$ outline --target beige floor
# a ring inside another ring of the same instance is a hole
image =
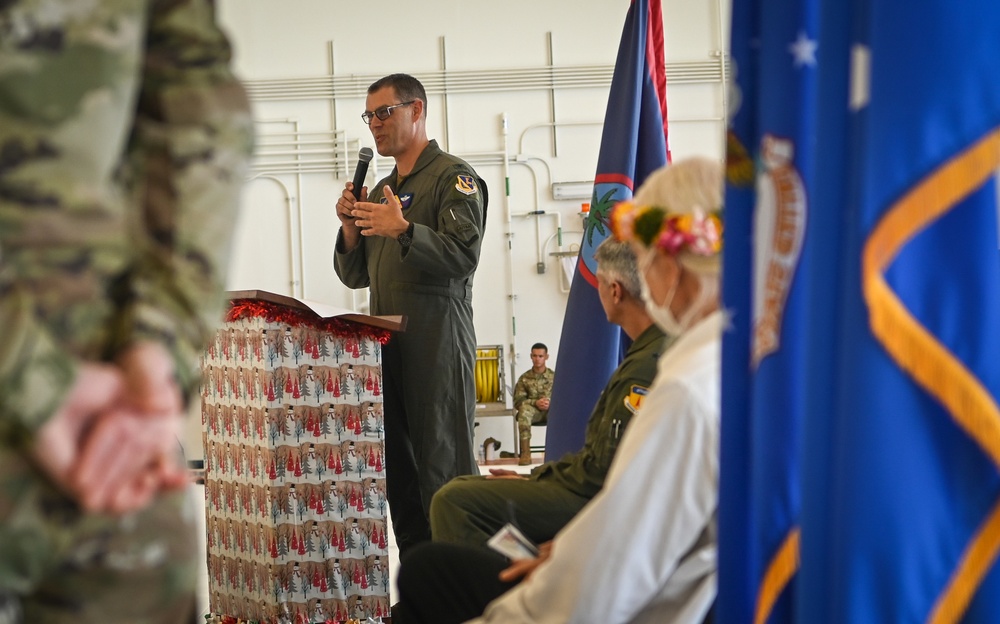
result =
[[[394,536],[390,530],[389,535],[389,564],[392,577],[390,588],[390,604],[396,601],[397,592],[396,583],[396,574],[398,570],[398,559],[399,555]],[[207,557],[205,557],[199,569],[199,607],[203,616],[209,614],[208,603],[209,590],[208,585]],[[480,469],[483,474],[488,474],[489,469],[496,467],[511,469],[521,473],[526,473],[537,464],[526,466],[518,466],[515,460],[498,460],[487,465],[481,465]],[[198,534],[200,551],[205,552],[206,548],[205,515],[201,513],[197,515],[201,521]],[[204,507],[204,486],[196,485],[193,489],[193,495],[202,510]],[[534,461],[541,462],[540,456],[536,456]],[[389,515],[389,524],[391,527],[391,515]]]

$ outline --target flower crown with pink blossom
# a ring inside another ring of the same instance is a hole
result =
[[[636,206],[632,201],[622,201],[615,205],[610,216],[610,226],[615,237],[622,241],[639,241],[647,247],[658,246],[672,255],[676,255],[682,251],[701,256],[713,256],[721,251],[723,226],[720,212],[707,213],[697,208],[692,213],[672,214],[663,208],[655,206]]]

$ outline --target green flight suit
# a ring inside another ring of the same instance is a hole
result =
[[[431,507],[431,522],[434,541],[480,546],[508,521],[513,521],[529,539],[539,543],[551,540],[602,487],[619,442],[639,404],[655,377],[658,358],[668,345],[664,332],[653,324],[637,338],[603,390],[588,421],[583,449],[534,468],[527,479],[488,479],[482,475],[457,478],[438,492]]]
[[[238,198],[252,145],[252,121],[245,92],[229,71],[230,46],[215,24],[211,0],[93,0],[89,2],[14,0],[0,4],[0,369],[0,596],[4,596],[0,619],[11,617],[16,602],[26,623],[128,623],[193,621],[198,550],[190,492],[162,495],[143,511],[117,518],[84,513],[37,471],[26,455],[36,433],[62,403],[83,361],[110,361],[133,341],[159,341],[175,356],[177,377],[188,401],[196,397],[201,378],[199,361],[206,339],[220,324],[224,273]]]
[[[403,217],[414,225],[411,246],[405,251],[396,240],[383,237],[362,237],[358,247],[345,254],[342,233],[338,235],[335,268],[340,279],[350,288],[370,287],[370,314],[407,316],[406,331],[396,333],[383,349],[383,362],[387,492],[396,540],[401,552],[431,536],[427,515],[433,493],[455,476],[478,473],[474,449],[475,382],[474,371],[476,342],[472,309],[472,279],[479,260],[487,203],[486,186],[469,164],[443,151],[433,139],[417,159],[413,171],[399,183],[396,170],[372,187],[371,198],[382,197],[383,186],[390,185],[403,204]]]

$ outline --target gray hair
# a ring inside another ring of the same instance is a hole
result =
[[[612,238],[607,238],[595,249],[594,258],[598,264],[598,272],[603,273],[608,279],[619,282],[631,296],[641,301],[641,289],[637,261],[634,251],[629,243],[616,240]]]

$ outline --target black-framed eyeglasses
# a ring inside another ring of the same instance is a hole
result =
[[[384,121],[389,118],[393,109],[409,105],[415,102],[417,100],[413,100],[390,106],[383,106],[376,109],[372,112],[364,112],[361,116],[363,120],[366,124],[369,124],[375,116],[380,120]]]

